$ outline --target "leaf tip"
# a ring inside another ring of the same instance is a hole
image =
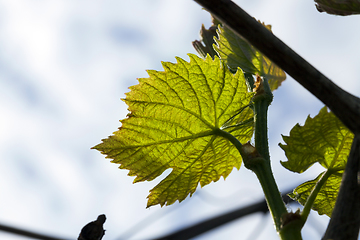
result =
[[[102,142],[90,148],[92,150],[96,150],[102,152],[103,146],[104,143]]]

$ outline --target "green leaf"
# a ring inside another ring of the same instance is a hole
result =
[[[280,162],[284,167],[293,172],[302,173],[315,163],[321,164],[327,171],[331,171],[327,180],[321,189],[314,203],[313,208],[321,214],[326,214],[330,216],[335,203],[341,180],[342,173],[345,168],[351,146],[354,136],[341,122],[332,112],[328,112],[326,106],[320,110],[318,115],[313,118],[308,117],[304,126],[295,125],[290,132],[290,136],[283,136],[283,140],[287,145],[279,144],[284,151],[288,159],[288,162]],[[296,198],[301,204],[305,204],[308,197],[316,184],[323,173],[314,180],[304,183],[296,188],[292,196]]]
[[[139,78],[139,84],[131,87],[124,100],[128,104],[130,113],[127,118],[121,121],[123,125],[115,133],[94,148],[107,155],[107,158],[112,158],[114,163],[120,164],[120,168],[130,170],[128,175],[136,177],[133,182],[150,181],[161,175],[167,169],[172,169],[171,173],[150,191],[148,198],[148,207],[156,204],[169,205],[177,200],[181,201],[194,193],[198,185],[204,186],[213,181],[217,181],[222,175],[225,179],[235,166],[238,170],[242,161],[240,154],[234,145],[222,134],[226,131],[234,136],[242,143],[249,141],[253,133],[252,111],[248,111],[248,105],[253,95],[247,91],[243,73],[239,70],[234,76],[221,62],[217,56],[213,61],[209,55],[205,60],[189,53],[190,63],[176,57],[177,63],[162,62],[164,71],[148,71],[150,78]]]
[[[217,46],[213,46],[222,60],[234,71],[239,67],[246,73],[257,74],[268,79],[269,84],[272,91],[278,88],[281,84],[286,78],[285,72],[268,59],[268,58],[247,42],[244,38],[240,37],[227,27],[223,27],[219,26],[218,31],[218,39],[215,39]],[[270,32],[271,30],[271,25],[264,25]]]
[[[360,14],[360,2],[357,0],[315,0],[316,4],[316,7],[319,12],[325,12],[329,14],[336,15],[345,16],[349,15]]]

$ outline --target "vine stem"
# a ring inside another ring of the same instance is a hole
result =
[[[282,217],[287,214],[286,207],[282,199],[278,188],[273,175],[269,161],[263,160],[265,161],[260,161],[250,168],[256,175],[262,187],[269,209],[274,221],[277,232],[280,232],[282,227]]]
[[[269,210],[273,217],[276,229],[279,233],[281,231],[281,227],[282,217],[287,214],[286,206],[279,191],[271,170],[270,161],[258,156],[253,158],[255,148],[250,145],[249,143],[242,145],[237,138],[228,132],[219,129],[216,132],[217,135],[225,138],[232,142],[237,149],[240,153],[243,159],[245,167],[251,170],[256,174],[264,192],[265,198],[268,205]],[[294,239],[292,238],[282,238],[285,239]],[[247,150],[250,148],[252,150]]]
[[[268,143],[267,115],[268,107],[272,101],[273,97],[271,90],[266,79],[263,79],[257,76],[254,89],[255,93],[253,100],[254,119],[255,127],[255,149],[264,161],[255,161],[255,164],[244,163],[256,174],[264,192],[269,208],[274,220],[275,226],[277,231],[280,232],[281,228],[283,215],[287,214],[286,207],[282,199],[271,169],[270,158]]]
[[[262,187],[268,207],[274,221],[276,230],[283,240],[301,240],[301,226],[299,219],[287,221],[288,226],[284,227],[283,218],[290,219],[285,217],[292,213],[287,212],[285,204],[283,201],[271,169],[270,159],[267,134],[267,111],[273,97],[270,88],[266,79],[261,79],[258,75],[254,90],[255,88],[255,94],[252,101],[253,105],[255,129],[255,148],[249,142],[243,145],[232,135],[226,131],[220,130],[217,134],[226,138],[232,142],[239,151],[243,159],[245,167],[253,171],[256,175]],[[296,227],[289,227],[290,224]]]

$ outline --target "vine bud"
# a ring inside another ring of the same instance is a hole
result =
[[[250,142],[246,142],[248,143],[242,145],[242,154],[243,160],[245,167],[251,170],[253,170],[253,166],[254,167],[260,162],[264,161],[264,159],[258,152],[255,147],[250,144]]]

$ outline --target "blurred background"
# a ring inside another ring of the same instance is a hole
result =
[[[228,211],[262,200],[263,194],[255,175],[243,167],[239,171],[235,169],[226,180],[222,179],[200,189],[191,197],[182,202],[161,208],[157,206],[146,209],[148,191],[162,180],[132,184],[133,179],[97,151],[90,149],[120,127],[119,120],[126,117],[127,107],[121,100],[129,86],[137,84],[137,78],[147,77],[146,69],[162,70],[161,61],[175,62],[175,55],[189,61],[187,53],[196,53],[190,42],[199,38],[200,25],[211,26],[210,15],[192,0],[131,0],[52,0],[0,0],[0,223],[62,238],[76,239],[82,227],[102,213],[107,215],[105,240],[124,239],[149,239],[160,236]],[[271,25],[274,33],[303,57],[344,89],[358,96],[360,92],[359,70],[360,62],[360,16],[343,17],[331,16],[317,11],[312,0],[279,1],[237,0],[237,4],[254,17]],[[308,115],[315,116],[323,105],[289,76],[279,89],[274,92],[274,100],[269,110],[269,133],[270,149],[274,174],[281,191],[287,191],[305,181],[315,178],[323,170],[317,164],[301,175],[289,172],[280,165],[280,160],[285,161],[285,155],[278,145],[282,141],[281,134],[288,135],[291,128],[297,123],[303,124]],[[197,237],[197,239],[278,239],[270,216],[258,213],[241,219]],[[303,231],[303,239],[320,239],[329,219],[313,211]],[[25,239],[18,236],[0,232],[0,239]],[[298,205],[288,205],[295,211]]]

